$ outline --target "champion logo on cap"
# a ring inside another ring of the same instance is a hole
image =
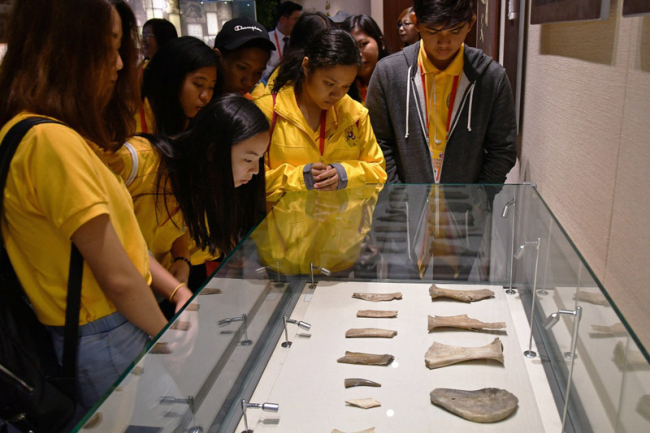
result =
[[[253,26],[244,26],[238,25],[234,27],[234,31],[249,30],[257,31],[262,32],[262,31],[259,27]]]

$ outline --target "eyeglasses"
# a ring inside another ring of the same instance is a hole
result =
[[[142,35],[142,39],[147,39],[155,37],[153,34],[151,34],[143,33]]]
[[[400,22],[398,23],[397,24],[397,28],[398,30],[402,28],[403,27],[408,27],[414,24],[410,22],[403,22],[405,23]]]

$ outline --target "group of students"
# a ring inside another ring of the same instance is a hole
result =
[[[267,82],[260,80],[275,48],[263,26],[244,16],[225,23],[212,48],[196,38],[165,33],[160,22],[149,22],[143,27],[142,44],[149,60],[138,66],[138,38],[135,17],[125,0],[53,0],[47,12],[33,0],[21,0],[14,5],[8,33],[8,50],[0,68],[0,140],[21,119],[40,115],[61,122],[37,125],[24,137],[11,163],[5,190],[2,233],[9,257],[40,321],[56,336],[65,322],[67,271],[72,242],[84,257],[78,372],[79,405],[89,409],[167,322],[153,292],[177,311],[193,296],[187,285],[192,267],[228,253],[264,215],[267,202],[276,202],[285,192],[310,190],[327,191],[388,182],[473,182],[502,183],[514,160],[515,121],[509,86],[503,69],[479,51],[461,44],[474,22],[472,0],[417,0],[407,18],[422,34],[422,43],[411,43],[401,52],[389,57],[379,26],[367,15],[350,16],[338,29],[323,13],[303,13],[292,26],[292,37]],[[57,356],[61,357],[61,339],[54,338]]]

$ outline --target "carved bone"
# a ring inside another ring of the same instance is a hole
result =
[[[485,323],[476,319],[470,318],[466,315],[450,316],[432,316],[428,315],[428,331],[431,332],[436,328],[447,327],[465,329],[476,331],[488,329],[494,330],[507,328],[505,322],[499,322]]]
[[[361,386],[376,387],[381,387],[381,384],[370,380],[359,378],[346,378],[344,381],[345,388],[357,387]]]
[[[515,411],[518,405],[518,398],[511,393],[503,389],[492,388],[488,388],[472,391],[453,389],[438,388],[433,390],[430,394],[430,398],[432,403],[443,407],[453,413],[461,417],[471,421],[483,423],[490,423],[502,420],[506,418]]]
[[[583,292],[578,292],[577,295],[575,293],[573,299],[576,300],[602,306],[609,306],[609,303],[605,297],[601,293]]]
[[[354,293],[352,297],[355,298],[373,302],[387,301],[391,301],[395,299],[399,300],[402,299],[402,292],[397,292],[395,293]]]
[[[396,318],[398,313],[396,310],[390,310],[386,311],[378,310],[359,310],[357,313],[357,317],[362,318]]]
[[[438,368],[466,361],[480,359],[484,359],[495,360],[504,365],[503,346],[499,338],[495,338],[490,344],[480,347],[461,347],[446,345],[440,343],[434,342],[425,355],[425,364],[430,369]]]
[[[386,354],[382,355],[378,354],[372,354],[352,352],[346,351],[345,356],[338,359],[337,362],[342,363],[365,365],[379,365],[386,366],[390,364],[394,359],[393,355]]]
[[[375,433],[375,429],[373,426],[372,428],[357,432],[353,432],[356,433]],[[333,428],[332,433],[346,433],[339,430]]]
[[[352,406],[367,409],[381,406],[381,403],[376,400],[372,398],[367,398],[363,399],[358,399],[346,400],[346,403]]]
[[[397,335],[397,331],[393,330],[382,329],[376,328],[358,328],[354,329],[351,329],[346,332],[346,338],[392,338]]]
[[[442,297],[449,298],[464,302],[470,302],[477,301],[488,298],[494,297],[494,292],[488,289],[472,290],[454,290],[439,288],[434,284],[429,288],[429,293],[432,299]]]

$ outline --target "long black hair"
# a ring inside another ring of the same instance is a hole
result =
[[[332,28],[323,30],[311,37],[305,47],[291,52],[285,59],[281,65],[280,70],[276,78],[272,92],[277,93],[286,85],[294,85],[297,94],[301,92],[304,75],[302,64],[304,57],[309,58],[308,69],[310,73],[317,69],[338,66],[349,66],[354,65],[358,67],[361,65],[361,58],[354,38],[348,32]]]
[[[151,106],[155,119],[155,133],[174,137],[185,129],[187,118],[180,103],[180,95],[185,77],[189,73],[194,72],[203,67],[217,67],[218,58],[215,52],[201,40],[190,36],[183,36],[172,40],[159,49],[146,68],[143,73],[142,98],[147,98]]]
[[[351,33],[355,29],[363,31],[370,37],[374,39],[378,47],[378,61],[390,54],[389,50],[388,50],[381,30],[373,18],[365,14],[361,14],[357,15],[352,15],[345,19],[341,25],[341,29]],[[356,85],[352,85],[348,91],[348,95],[355,100],[361,102],[361,96]]]
[[[201,110],[192,128],[173,140],[158,136],[145,135],[159,152],[161,159],[156,182],[156,205],[159,210],[163,202],[167,215],[171,217],[172,212],[167,207],[166,195],[172,194],[178,204],[191,237],[198,246],[213,253],[217,249],[227,255],[240,239],[261,220],[266,211],[264,159],[259,160],[259,172],[247,183],[235,188],[232,169],[231,148],[237,144],[269,130],[270,126],[264,114],[253,102],[238,94],[228,94],[220,97]]]

